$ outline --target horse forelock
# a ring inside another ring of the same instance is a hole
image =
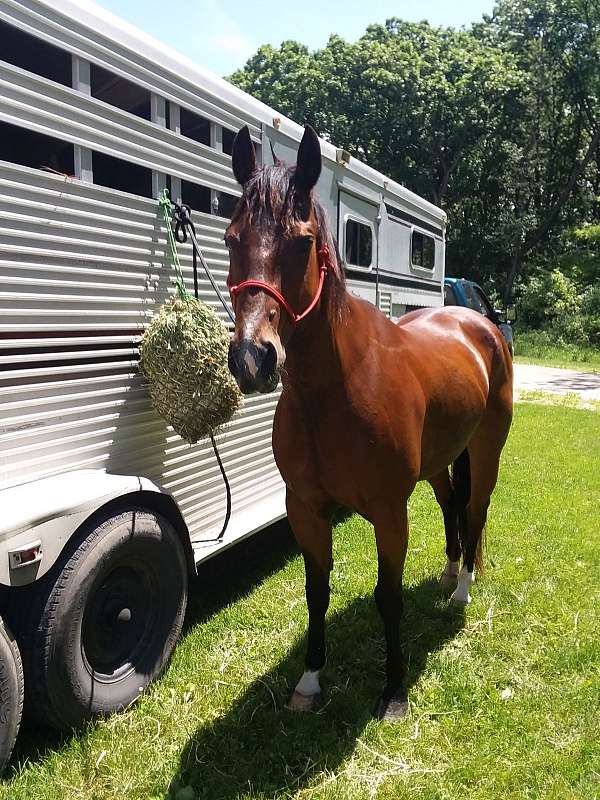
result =
[[[294,179],[295,167],[281,163],[273,166],[264,166],[257,170],[244,187],[244,193],[231,221],[238,221],[246,214],[248,223],[259,230],[275,226],[278,236],[289,236],[295,224],[308,218],[312,209],[316,217],[318,230],[317,247],[321,248],[326,245],[331,256],[328,275],[323,290],[329,316],[332,321],[341,316],[346,304],[345,276],[341,267],[339,251],[325,210],[312,192],[309,196],[297,191]]]

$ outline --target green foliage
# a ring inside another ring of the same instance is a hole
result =
[[[517,305],[519,325],[526,329],[542,329],[549,342],[563,346],[571,344],[587,347],[600,346],[600,284],[592,285],[582,290],[578,283],[558,269],[554,269],[550,272],[542,272],[531,278],[523,288]]]
[[[592,346],[600,347],[600,283],[587,287],[581,298],[581,310],[584,322],[586,336]]]
[[[527,327],[538,328],[547,327],[560,321],[566,317],[578,314],[581,308],[581,298],[575,283],[557,269],[553,271],[531,279],[522,292],[519,303],[519,321]]]
[[[582,223],[597,223],[600,188],[600,4],[594,0],[499,0],[492,14],[468,31],[432,27],[426,22],[415,24],[396,19],[370,26],[359,40],[351,44],[334,34],[324,48],[313,53],[300,43],[287,41],[278,48],[263,46],[230,80],[300,123],[311,122],[323,135],[396,180],[445,208],[449,216],[447,254],[448,273],[472,277],[507,295],[520,272],[538,264],[535,253],[556,265],[564,230],[575,227],[585,231],[579,244],[594,242],[593,225],[582,227]]]
[[[526,330],[518,329],[515,334],[515,360],[519,363],[533,364],[587,371],[600,372],[600,348],[583,345],[572,342],[565,343],[557,340],[555,332],[551,330]]]

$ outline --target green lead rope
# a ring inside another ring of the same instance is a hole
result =
[[[187,300],[190,296],[185,284],[177,250],[177,245],[172,225],[172,215],[174,207],[169,196],[168,190],[165,188],[159,199],[159,206],[163,212],[164,220],[167,233],[167,240],[170,252],[170,258],[176,273],[176,286],[178,294],[182,300]]]

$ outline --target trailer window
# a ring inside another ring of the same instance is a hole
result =
[[[417,231],[413,231],[412,235],[411,254],[411,259],[412,265],[429,269],[433,269],[435,261],[435,239]]]
[[[369,226],[352,219],[346,220],[345,237],[345,259],[347,263],[356,266],[367,268],[371,266],[372,260],[372,231]]]
[[[70,87],[72,83],[72,59],[70,53],[0,20],[0,41],[2,45],[0,52],[0,59],[13,65],[51,80]]]
[[[211,191],[209,188],[183,180],[181,182],[181,201],[190,207],[193,211],[210,214],[211,212]]]
[[[147,120],[151,120],[151,112],[150,91],[93,63],[90,68],[91,95],[97,99]]]
[[[148,168],[135,164],[95,151],[92,154],[93,177],[94,183],[117,190],[145,197],[152,197],[152,171]]]
[[[29,167],[63,173],[71,176],[74,172],[74,149],[73,144],[4,122],[0,122],[0,160],[7,161]]]
[[[213,210],[216,215],[230,220],[238,202],[239,198],[224,192],[218,192],[213,203]]]
[[[210,122],[204,118],[181,106],[180,113],[180,134],[197,142],[210,146]]]

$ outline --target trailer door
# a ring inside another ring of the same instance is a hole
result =
[[[357,271],[376,274],[378,248],[377,244],[379,208],[376,204],[356,195],[340,189],[339,196],[339,222],[338,239],[341,245],[341,255],[345,267],[350,273]]]

